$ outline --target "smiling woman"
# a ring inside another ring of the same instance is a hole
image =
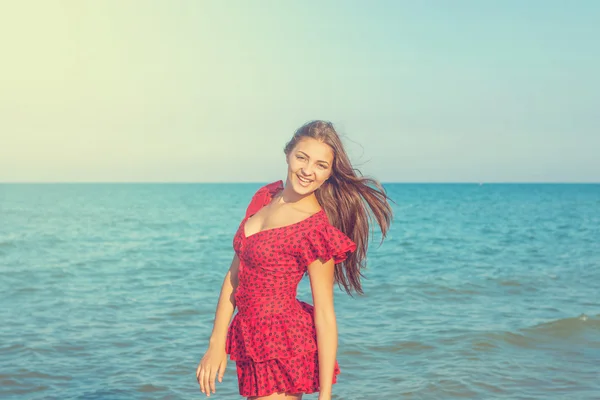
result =
[[[313,184],[318,187],[328,178],[331,172],[330,166],[333,160],[333,152],[331,147],[315,139],[308,137],[299,141],[295,147],[292,154],[287,156],[287,161],[291,172],[298,178],[297,183],[305,189],[311,188]]]
[[[392,211],[385,191],[379,182],[359,175],[351,164],[340,139],[332,124],[325,121],[313,121],[299,128],[284,149],[288,168],[285,184],[280,180],[261,187],[253,196],[233,239],[234,257],[223,283],[208,348],[196,371],[201,390],[208,395],[215,392],[215,378],[222,379],[229,355],[236,363],[240,395],[252,400],[275,399],[300,400],[304,393],[319,392],[319,400],[330,400],[340,370],[337,360],[337,328],[333,297],[333,286],[335,282],[349,294],[356,292],[362,294],[361,278],[368,245],[370,212],[378,223],[384,239],[392,219]],[[297,286],[305,274],[309,275],[314,306],[296,299]],[[230,320],[237,307],[238,313]]]

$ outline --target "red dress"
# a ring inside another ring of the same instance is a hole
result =
[[[270,201],[277,192],[283,189],[283,181],[276,181],[260,188],[253,197],[233,240],[234,249],[240,260],[238,286],[235,292],[237,311],[227,331],[226,351],[236,363],[239,391],[242,396],[265,396],[276,392],[311,393],[319,391],[319,373],[317,339],[312,305],[296,299],[297,287],[309,264],[318,258],[327,261],[333,258],[336,264],[346,260],[348,253],[356,250],[356,244],[342,232],[330,224],[324,209],[293,225],[264,230],[246,237],[244,228],[247,220]],[[332,384],[335,383],[340,370],[336,360]]]

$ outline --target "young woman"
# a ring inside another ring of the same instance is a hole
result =
[[[338,336],[333,297],[333,287],[335,282],[351,295],[352,291],[362,294],[361,277],[368,245],[370,211],[377,222],[384,239],[392,219],[392,211],[385,191],[379,182],[362,176],[354,169],[332,124],[324,121],[313,121],[299,128],[284,149],[288,167],[285,185],[280,180],[263,186],[254,194],[233,240],[235,255],[223,283],[208,348],[196,371],[201,390],[205,394],[215,393],[215,379],[222,380],[227,362],[227,353],[236,364],[240,394],[250,400],[277,399],[300,400],[304,393],[319,392],[319,400],[331,400],[332,387],[340,371],[336,358]],[[297,286],[305,273],[309,275],[314,306],[296,299]],[[231,316],[237,306],[238,311],[230,325]]]

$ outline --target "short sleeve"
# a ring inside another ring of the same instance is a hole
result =
[[[263,207],[270,202],[274,194],[276,194],[283,186],[283,181],[279,180],[263,186],[257,190],[250,201],[247,207],[245,217],[247,218],[259,211]]]
[[[355,251],[357,246],[348,236],[335,227],[329,224],[323,224],[305,232],[299,243],[298,252],[303,265],[307,266],[319,258],[325,262],[333,258],[335,264],[345,261],[350,253]]]

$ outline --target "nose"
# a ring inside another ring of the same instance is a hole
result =
[[[309,166],[305,166],[307,167],[302,167],[301,170],[302,175],[309,177],[312,173],[312,168]]]

